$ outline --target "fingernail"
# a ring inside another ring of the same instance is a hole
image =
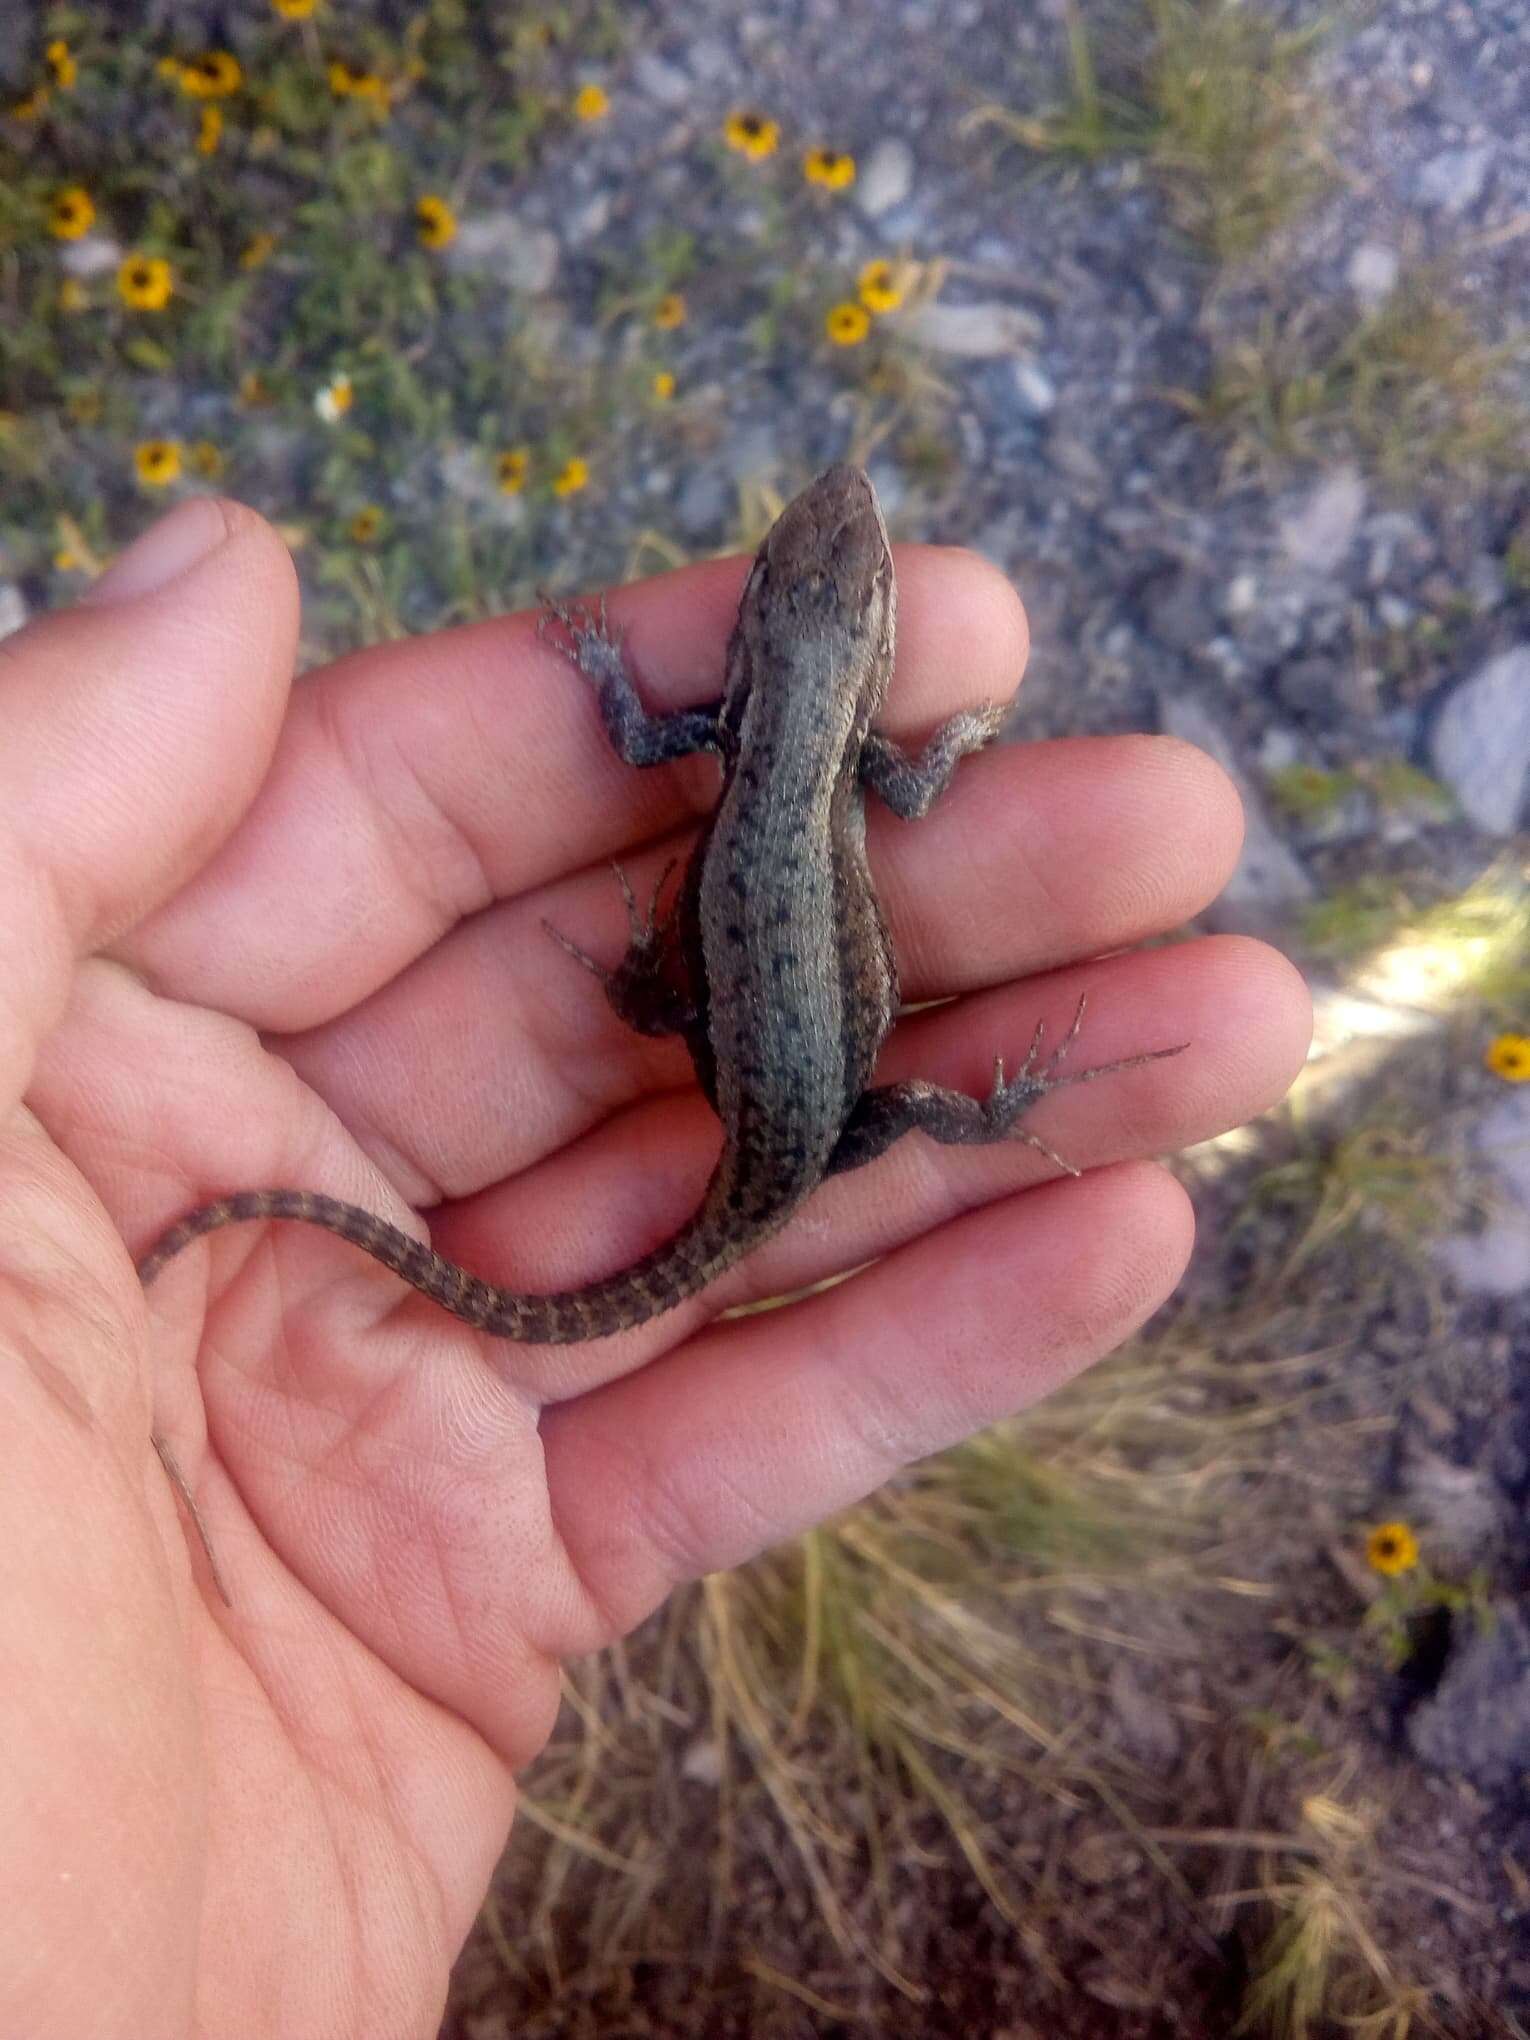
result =
[[[85,603],[112,603],[132,599],[162,588],[210,554],[228,536],[228,526],[221,508],[212,498],[193,497],[182,503],[145,531],[124,550],[81,598]]]

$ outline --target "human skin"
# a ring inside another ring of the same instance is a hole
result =
[[[629,1035],[542,925],[614,959],[625,938],[614,856],[642,896],[717,785],[706,761],[641,775],[612,759],[585,689],[524,615],[367,650],[292,685],[298,590],[272,529],[239,505],[194,498],[150,530],[81,604],[0,641],[0,1316],[8,1477],[0,1486],[0,2030],[51,2036],[426,2036],[511,1822],[516,1776],[550,1731],[561,1663],[630,1631],[677,1583],[737,1562],[846,1506],[903,1466],[1044,1395],[1127,1337],[1172,1291],[1193,1237],[1185,1193],[1151,1158],[1241,1122],[1281,1096],[1305,1055],[1310,1017],[1300,977],[1271,949],[1230,937],[1131,951],[1204,907],[1232,870],[1242,834],[1236,794],[1210,759],[1172,740],[1131,736],[1000,748],[969,761],[926,821],[871,815],[871,852],[911,1002],[950,1001],[899,1026],[884,1067],[986,1093],[995,1053],[1019,1058],[1039,1017],[1059,1034],[1089,988],[1079,1066],[1185,1041],[1186,1052],[1046,1099],[1033,1126],[1085,1173],[1066,1180],[1030,1145],[948,1150],[918,1138],[817,1192],[789,1229],[700,1298],[642,1329],[584,1346],[518,1348],[471,1333],[341,1242],[301,1227],[237,1227],[189,1250],[143,1295],[132,1262],[170,1218],[220,1191],[280,1183],[328,1191],[411,1227],[493,1281],[553,1288],[620,1267],[694,1208],[718,1134],[678,1043]],[[964,552],[901,549],[899,664],[885,727],[911,739],[960,706],[1010,695],[1025,661],[1024,615],[1004,579]],[[676,706],[714,693],[745,562],[689,568],[612,598],[648,699]],[[234,1605],[221,1604],[150,1443],[167,1436],[205,1513]],[[721,1323],[721,1311],[875,1260],[866,1273],[788,1309]]]

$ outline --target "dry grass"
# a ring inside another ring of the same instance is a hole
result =
[[[1255,337],[1229,346],[1216,365],[1208,394],[1185,403],[1211,427],[1227,435],[1233,471],[1271,461],[1359,458],[1389,483],[1476,476],[1521,465],[1530,451],[1530,416],[1513,390],[1513,371],[1528,358],[1524,337],[1492,346],[1482,339],[1442,278],[1419,275],[1404,279],[1386,305],[1335,333],[1307,310],[1264,321]]]
[[[996,130],[1043,157],[1089,160],[1120,154],[1140,156],[1163,186],[1181,228],[1220,263],[1247,256],[1327,182],[1326,106],[1310,80],[1311,54],[1322,29],[1283,32],[1264,11],[1229,0],[1139,0],[1107,9],[1100,29],[1090,30],[1077,4],[1066,9],[1069,91],[1062,102],[1030,116],[989,104],[969,116],[968,131]]]

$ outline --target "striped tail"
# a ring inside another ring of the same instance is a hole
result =
[[[576,1290],[541,1295],[516,1293],[487,1283],[367,1210],[315,1192],[285,1189],[240,1192],[194,1210],[167,1230],[138,1264],[139,1279],[146,1287],[172,1257],[196,1239],[229,1224],[261,1220],[291,1220],[319,1226],[354,1244],[460,1320],[495,1337],[527,1343],[565,1344],[601,1337],[656,1318],[697,1292],[780,1223],[787,1213],[772,1214],[745,1238],[733,1226],[725,1230],[713,1214],[711,1193],[689,1223],[671,1239],[619,1273]]]

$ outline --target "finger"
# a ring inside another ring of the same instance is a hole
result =
[[[1019,1136],[1033,1132],[1078,1170],[1172,1153],[1247,1121],[1282,1097],[1304,1061],[1311,1034],[1311,1002],[1301,975],[1276,951],[1246,938],[1222,937],[1116,958],[957,1002],[901,1022],[878,1072],[878,1081],[917,1077],[985,1098],[997,1051],[1017,1067],[1040,1019],[1053,1046],[1061,1040],[1087,990],[1085,1025],[1065,1068],[1080,1071],[1185,1042],[1182,1053],[1059,1090],[1036,1106],[1013,1136],[984,1147],[942,1146],[920,1133],[908,1134],[872,1165],[825,1181],[787,1228],[695,1298],[647,1325],[598,1345],[529,1349],[504,1362],[519,1383],[547,1399],[574,1396],[637,1368],[728,1309],[788,1294],[903,1247],[932,1227],[1058,1174],[1055,1165]],[[699,1098],[651,1100],[520,1176],[430,1215],[437,1249],[491,1279],[530,1289],[562,1289],[627,1265],[671,1235],[699,1204],[719,1144],[715,1120]]]
[[[1276,952],[1237,937],[1124,956],[913,1016],[894,1033],[882,1077],[921,1076],[983,1097],[997,1050],[1018,1062],[1039,1018],[1059,1041],[1086,986],[1090,1007],[1069,1067],[1083,1069],[1187,1041],[1184,1053],[1056,1092],[1022,1122],[1078,1168],[1169,1152],[1246,1121],[1281,1095],[1300,1065],[1310,1033],[1310,1008],[1301,976]],[[137,1250],[177,1211],[233,1188],[282,1181],[320,1189],[409,1223],[385,1181],[367,1182],[349,1144],[314,1100],[295,1112],[303,1090],[245,1029],[171,1004],[136,1012],[150,995],[120,974],[77,1019],[62,1064],[73,1087],[50,1094],[48,1106]],[[622,1268],[670,1236],[697,1207],[718,1148],[717,1122],[698,1095],[648,1101],[520,1176],[430,1214],[435,1245],[483,1278],[534,1292],[574,1286]],[[923,1231],[1056,1173],[1053,1165],[1018,1137],[977,1149],[944,1147],[913,1133],[874,1164],[823,1184],[784,1233],[689,1303],[622,1337],[566,1348],[479,1347],[496,1370],[539,1399],[574,1396],[645,1363],[729,1307],[790,1292],[905,1245]],[[337,1350],[389,1315],[439,1337],[458,1328],[348,1243],[299,1225],[235,1228],[191,1249],[160,1278],[171,1309],[193,1284],[222,1297],[238,1280],[266,1283],[277,1269],[281,1308],[294,1318],[320,1313],[327,1347]],[[108,1138],[91,1145],[88,1109],[122,1064],[164,1074],[127,1087]],[[179,1178],[144,1163],[156,1139],[186,1158]],[[225,1029],[228,1050],[209,1062],[187,1030]],[[219,1374],[210,1366],[203,1382],[215,1401]],[[226,1138],[242,1143],[230,1164]]]
[[[639,772],[615,759],[601,729],[588,686],[526,614],[366,651],[309,678],[297,693],[260,800],[215,863],[135,937],[130,956],[167,989],[283,1032],[309,1026],[343,1011],[387,981],[463,917],[671,830],[711,806],[718,786],[715,763],[697,759],[661,772]],[[887,720],[893,731],[922,728],[956,707],[1013,694],[1025,650],[1023,614],[1014,592],[992,566],[965,552],[913,547],[902,554],[898,675]],[[716,697],[746,563],[736,560],[694,567],[612,595],[610,608],[645,696],[657,708]]]
[[[1164,1301],[1182,1272],[1194,1234],[1189,1198],[1167,1173],[1143,1164],[1102,1172],[1012,1198],[936,1230],[859,1277],[788,1309],[719,1326],[632,1376],[544,1414],[542,1429],[550,1496],[565,1547],[593,1603],[584,1632],[557,1639],[557,1648],[583,1649],[633,1626],[681,1581],[736,1564],[858,1500],[904,1467],[1051,1392],[1134,1331]]]
[[[279,1046],[418,1203],[461,1196],[553,1150],[651,1092],[686,1086],[692,1075],[679,1040],[656,1041],[627,1029],[588,976],[552,945],[547,922],[594,956],[614,965],[628,941],[623,900],[608,868],[599,867],[487,913],[460,927],[356,1011]],[[1132,944],[1189,920],[1221,886],[1237,859],[1242,815],[1230,781],[1204,753],[1170,739],[1127,737],[1006,748],[967,763],[947,799],[917,825],[881,816],[872,852],[910,1000],[929,1000]],[[668,859],[662,846],[632,864],[632,882],[645,899]]]
[[[296,595],[290,559],[269,526],[237,505],[194,498],[149,530],[75,609],[42,618],[0,644],[0,894],[6,913],[0,933],[0,1096],[13,1097],[26,1083],[37,1041],[64,1008],[74,957],[110,940],[188,878],[218,845],[256,789],[279,722],[295,643]]]

